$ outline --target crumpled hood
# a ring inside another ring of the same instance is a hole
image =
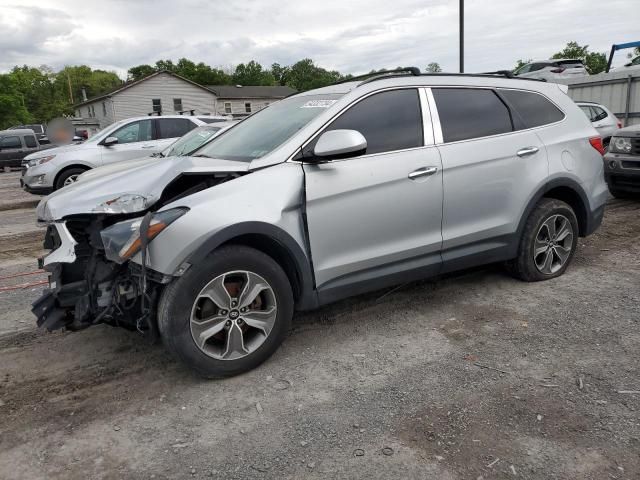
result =
[[[165,187],[181,174],[239,172],[247,172],[251,163],[247,162],[213,159],[201,157],[168,157],[163,159],[147,158],[124,162],[121,169],[119,164],[114,164],[109,171],[89,179],[66,186],[41,200],[36,209],[38,221],[48,221],[59,220],[70,215],[93,213],[100,213],[98,207],[119,197],[130,195],[142,196],[147,200],[138,208],[129,212],[144,211],[159,199]]]

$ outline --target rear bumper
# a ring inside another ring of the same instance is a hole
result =
[[[604,214],[605,206],[604,204],[589,213],[587,219],[583,236],[587,236],[595,232],[600,226],[602,222]]]

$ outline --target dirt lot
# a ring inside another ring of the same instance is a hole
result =
[[[147,345],[134,333],[102,326],[75,333],[37,331],[28,306],[39,295],[39,286],[0,292],[0,479],[173,478],[259,478],[610,479],[640,479],[640,393],[640,368],[640,202],[610,201],[601,231],[581,242],[579,253],[565,277],[543,283],[527,284],[511,279],[495,266],[433,281],[414,283],[387,294],[376,292],[298,316],[290,337],[272,359],[253,372],[225,381],[202,381],[167,356],[161,345]],[[0,192],[23,210],[0,210],[0,277],[33,271],[42,232],[29,225],[34,213],[19,202],[32,201],[10,187],[8,177],[0,175]],[[42,274],[0,280],[0,286],[39,282]]]

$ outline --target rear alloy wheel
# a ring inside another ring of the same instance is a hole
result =
[[[162,294],[158,308],[158,326],[164,342],[177,357],[201,375],[208,378],[232,376],[254,368],[268,358],[278,347],[288,333],[293,313],[293,293],[288,278],[280,266],[270,256],[251,248],[237,245],[224,247],[213,252],[201,262],[193,265],[185,274],[168,285]]]
[[[534,242],[534,248],[533,257],[535,265],[542,274],[551,275],[557,272],[563,267],[570,257],[573,249],[573,240],[574,234],[572,226],[568,218],[563,215],[557,214],[550,217],[540,226]]]
[[[562,275],[570,263],[575,253],[579,232],[577,218],[571,207],[565,202],[555,199],[543,198],[534,208],[526,222],[519,244],[517,257],[507,263],[508,270],[516,277],[525,281],[538,281],[550,279]]]

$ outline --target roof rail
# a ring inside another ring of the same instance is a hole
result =
[[[377,72],[373,72],[344,79],[334,83],[331,85],[335,85],[355,81],[362,80],[369,81],[380,78],[386,78],[390,76],[399,76],[396,74],[410,74],[414,76],[420,76],[421,74],[419,68],[415,67],[405,67],[392,70],[381,71]]]
[[[504,76],[508,78],[514,78],[514,75],[512,71],[506,70],[499,70],[495,71],[489,72],[484,72],[484,74],[489,75],[500,75]]]

